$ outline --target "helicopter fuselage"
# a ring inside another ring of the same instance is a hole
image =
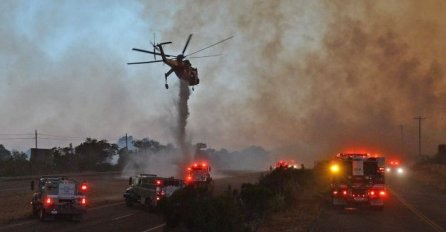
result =
[[[171,68],[178,78],[180,79],[188,82],[190,86],[198,85],[199,83],[198,73],[197,68],[192,67],[189,61],[187,60],[171,59],[167,59],[164,55],[164,51],[163,51],[161,46],[160,45],[161,56],[164,63],[171,67]]]

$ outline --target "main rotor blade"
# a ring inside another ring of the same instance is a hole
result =
[[[191,39],[192,35],[191,33],[188,38],[184,48],[183,49],[182,54],[184,55],[185,52]]]
[[[161,53],[154,52],[141,49],[136,48],[132,48],[132,50],[136,51],[143,52],[147,53],[161,56]],[[165,54],[166,57],[173,57],[175,56],[171,55]]]
[[[218,42],[213,44],[201,49],[191,53],[185,56],[186,57],[197,53],[209,48],[219,44],[233,38],[235,36],[231,36],[229,37],[224,39]]]
[[[199,56],[187,57],[190,59],[203,58],[212,57],[216,57],[224,55],[222,54],[217,54],[213,55],[209,55]]]
[[[153,63],[164,62],[161,60],[156,60],[154,61],[140,62],[126,63],[129,65],[138,64],[142,64]]]

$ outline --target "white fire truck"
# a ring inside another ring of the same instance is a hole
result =
[[[153,174],[141,174],[136,176],[129,178],[129,187],[125,191],[123,195],[127,206],[131,206],[135,204],[140,204],[144,206],[148,209],[153,209],[157,206],[159,201],[164,198],[169,197],[177,190],[184,187],[184,183],[182,180],[176,179],[172,177],[168,178],[159,177]]]
[[[79,221],[82,219],[82,215],[86,212],[87,201],[86,197],[86,193],[88,186],[84,183],[80,183],[72,179],[62,176],[42,176],[39,180],[36,192],[33,194],[31,202],[32,210],[33,215],[38,216],[43,221],[55,219],[55,216],[62,215],[69,215],[75,221]],[[31,181],[31,189],[35,190],[34,181]]]
[[[384,157],[372,156],[368,154],[361,154],[339,153],[330,164],[330,171],[332,176],[331,187],[331,195],[332,205],[335,207],[344,207],[350,205],[367,205],[377,209],[382,210],[384,206],[384,202],[387,196],[387,192],[385,186],[385,179],[384,175],[385,159]]]

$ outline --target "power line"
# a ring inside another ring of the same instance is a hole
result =
[[[0,138],[0,140],[18,140],[31,139],[35,139],[31,137],[27,138],[21,137],[17,137],[15,138]]]
[[[35,134],[29,133],[0,133],[0,136],[22,136],[31,135],[31,136]]]

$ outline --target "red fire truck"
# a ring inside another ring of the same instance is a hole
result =
[[[332,205],[335,207],[342,207],[350,205],[367,205],[377,209],[382,210],[384,206],[384,202],[388,194],[385,187],[384,169],[385,165],[385,158],[366,154],[339,153],[330,163],[330,170],[332,178],[331,185],[331,193]]]
[[[210,174],[211,170],[211,169],[210,165],[206,162],[195,162],[187,168],[187,172],[185,180],[187,184],[202,183],[208,183],[212,181]]]

